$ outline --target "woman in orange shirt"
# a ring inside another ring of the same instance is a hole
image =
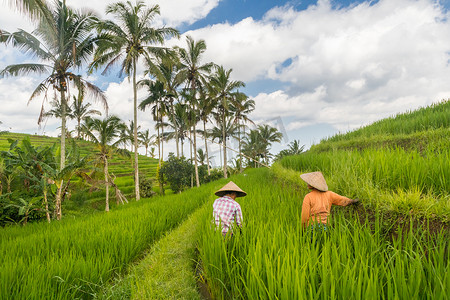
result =
[[[313,172],[311,173],[307,173],[300,175],[301,179],[305,181],[308,185],[308,187],[311,191],[304,198],[302,206],[301,220],[303,228],[310,225],[324,229],[326,229],[327,222],[330,211],[333,204],[335,205],[346,206],[350,204],[358,202],[358,200],[353,200],[330,191],[328,191],[328,187],[324,178],[321,172]]]

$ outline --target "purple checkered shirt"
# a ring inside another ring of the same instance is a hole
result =
[[[215,221],[216,227],[222,226],[222,233],[226,234],[234,222],[241,227],[243,218],[241,208],[239,204],[229,196],[225,196],[216,199],[213,205],[213,214]]]

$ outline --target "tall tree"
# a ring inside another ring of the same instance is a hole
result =
[[[199,116],[203,123],[203,130],[202,134],[204,138],[205,146],[205,150],[206,154],[205,154],[207,162],[207,167],[208,175],[210,175],[210,166],[208,150],[208,132],[206,128],[206,125],[209,120],[212,113],[214,109],[214,102],[211,96],[207,91],[209,89],[205,88],[201,89],[200,97],[198,102]],[[209,82],[206,82],[206,87],[209,85]]]
[[[144,57],[147,62],[151,62],[153,57],[162,56],[167,50],[159,46],[163,45],[166,37],[179,36],[178,30],[168,27],[155,28],[151,26],[156,16],[160,14],[160,7],[156,5],[147,8],[143,1],[137,1],[134,6],[130,1],[125,2],[118,2],[107,6],[106,13],[114,15],[118,22],[107,20],[98,23],[97,27],[100,33],[100,44],[96,51],[91,68],[94,69],[106,64],[105,73],[116,63],[122,60],[120,74],[125,73],[133,83],[134,130],[135,168],[135,188],[136,200],[140,200],[139,185],[138,151],[137,120],[137,96],[136,69],[139,58]]]
[[[266,124],[262,125],[258,125],[257,130],[263,141],[265,146],[267,149],[265,156],[266,163],[268,164],[269,154],[269,152],[268,147],[269,149],[273,142],[281,142],[283,136],[281,132],[280,132],[274,127],[272,127]]]
[[[97,110],[93,109],[89,109],[91,105],[91,103],[89,103],[83,104],[84,96],[82,93],[79,93],[77,97],[73,96],[73,101],[71,107],[70,106],[71,112],[71,116],[72,118],[77,120],[77,138],[79,139],[81,136],[81,121],[93,115],[101,115],[101,112]]]
[[[157,135],[158,148],[159,156],[159,164],[160,168],[163,158],[163,145],[162,141],[163,133],[160,134],[160,129],[163,130],[164,126],[162,126],[163,118],[166,113],[167,109],[166,102],[164,101],[165,97],[165,91],[163,83],[146,79],[139,81],[138,85],[147,88],[148,96],[139,104],[139,108],[144,112],[147,107],[151,107],[151,112],[153,119],[156,123]]]
[[[236,95],[236,90],[241,87],[243,87],[246,85],[241,81],[235,81],[230,79],[232,70],[233,69],[225,70],[223,66],[219,66],[210,78],[210,87],[212,90],[212,92],[215,96],[216,106],[217,112],[220,117],[218,121],[222,123],[223,135],[222,139],[223,145],[223,159],[224,165],[223,169],[224,173],[224,177],[227,178],[227,168],[226,133],[226,118],[229,113],[230,105],[233,99]]]
[[[110,211],[109,202],[109,187],[111,183],[108,167],[108,160],[117,149],[116,147],[121,141],[119,137],[121,127],[125,126],[117,116],[110,116],[103,119],[95,119],[89,118],[85,120],[89,125],[90,130],[86,131],[88,138],[97,145],[99,152],[99,158],[103,166],[105,182],[106,197],[105,198],[105,211]]]
[[[165,101],[167,105],[170,110],[169,120],[175,113],[174,106],[176,100],[178,96],[177,88],[182,84],[182,78],[177,74],[178,66],[178,62],[173,56],[169,55],[158,60],[156,64],[149,63],[148,73],[155,77],[156,80],[160,82],[163,86],[165,92],[164,95]],[[178,135],[177,122],[172,122],[175,128],[174,132],[175,136],[177,156],[179,159],[179,140]]]
[[[145,148],[145,155],[148,156],[148,148],[149,146],[154,144],[156,136],[154,135],[150,135],[150,133],[148,129],[142,132],[139,132],[139,138],[140,142]]]
[[[241,174],[243,170],[243,165],[241,144],[241,130],[242,126],[245,129],[245,122],[250,122],[254,124],[253,121],[248,118],[248,114],[252,112],[255,108],[255,101],[248,98],[248,96],[243,93],[238,92],[233,99],[231,105],[230,109],[234,115],[234,120],[237,124],[238,128],[239,158],[240,159],[239,166]],[[240,124],[243,120],[244,124]]]
[[[197,91],[205,80],[205,76],[210,72],[214,65],[213,62],[202,64],[201,57],[206,50],[206,44],[204,40],[195,41],[191,36],[186,36],[187,48],[177,48],[180,60],[180,69],[179,76],[186,81],[188,89],[192,91],[191,104],[196,111],[198,105],[197,96]],[[198,173],[198,164],[196,155],[194,155],[195,165],[196,186],[200,185]],[[194,154],[196,151],[196,129],[194,123],[193,137]]]
[[[22,30],[12,33],[2,32],[2,41],[21,49],[26,53],[31,54],[38,59],[41,63],[26,63],[7,66],[0,74],[7,76],[19,76],[31,73],[45,74],[51,73],[37,87],[30,97],[29,102],[43,93],[47,95],[48,90],[52,89],[59,92],[61,108],[61,146],[60,167],[61,171],[65,165],[65,151],[67,95],[71,83],[80,91],[88,91],[97,99],[101,100],[107,110],[106,98],[99,88],[85,80],[81,76],[73,73],[73,69],[81,67],[91,56],[94,50],[96,38],[91,32],[91,25],[96,19],[93,13],[86,13],[76,12],[66,6],[64,2],[57,1],[54,7],[47,7],[43,1],[20,1],[25,11],[38,14],[43,17],[37,19],[37,28],[31,33]],[[43,106],[37,123],[42,122],[44,115]]]

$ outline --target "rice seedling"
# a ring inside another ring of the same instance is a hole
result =
[[[73,220],[65,220],[48,224],[31,224],[25,228],[7,228],[1,231],[0,254],[2,258],[0,265],[2,271],[0,275],[0,299],[60,299],[91,298],[102,284],[106,283],[114,276],[123,272],[129,263],[134,260],[166,231],[177,226],[193,211],[204,203],[210,195],[196,190],[191,190],[182,196],[173,195],[154,201],[140,201],[104,214],[96,214]]]
[[[236,178],[236,183],[248,192],[248,196],[240,201],[244,214],[244,228],[231,239],[224,239],[220,234],[211,229],[211,215],[203,219],[203,230],[199,246],[206,277],[212,293],[216,299],[429,299],[448,299],[448,290],[450,286],[450,249],[448,233],[441,232],[435,236],[430,235],[426,228],[397,228],[398,238],[393,238],[386,233],[382,216],[376,215],[374,223],[355,218],[344,218],[340,212],[334,213],[331,219],[331,228],[324,234],[315,234],[309,230],[302,230],[299,219],[301,202],[307,188],[301,187],[298,192],[275,183],[268,170],[259,170],[244,177]]]

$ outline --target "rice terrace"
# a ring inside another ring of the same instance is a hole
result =
[[[0,279],[0,299],[283,299],[417,299],[450,300],[450,3],[431,0],[366,1],[362,0],[288,1],[225,0],[177,1],[99,1],[87,4],[74,1],[19,0],[6,2],[0,13]]]

